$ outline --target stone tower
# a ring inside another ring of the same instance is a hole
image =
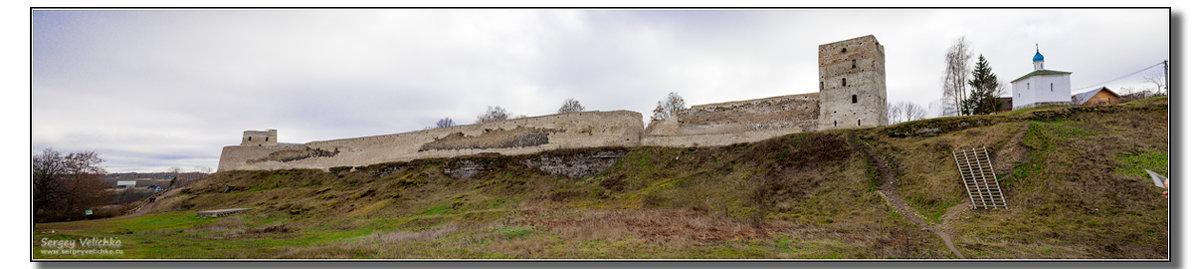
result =
[[[854,128],[868,128],[887,124],[887,99],[885,77],[884,47],[871,35],[820,45],[818,53],[819,71],[820,117],[818,123],[819,130]]]
[[[278,145],[277,131],[274,129],[269,129],[266,131],[262,131],[248,130],[244,131],[242,140],[240,146],[274,146]]]

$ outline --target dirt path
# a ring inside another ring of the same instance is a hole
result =
[[[952,220],[958,220],[959,216],[971,209],[971,204],[968,202],[964,202],[948,208],[941,218],[942,222],[941,224],[938,224],[935,226],[944,227],[948,229]]]
[[[155,196],[155,202],[148,202],[144,204],[137,209],[132,213],[126,215],[115,217],[114,219],[126,218],[130,217],[134,217],[143,215],[147,213],[159,202],[169,197],[178,193],[182,188],[176,188],[163,193],[159,195]]]
[[[944,231],[950,227],[944,227],[931,225],[920,215],[916,209],[909,205],[900,197],[894,173],[886,161],[874,152],[869,145],[865,145],[865,143],[854,143],[856,148],[865,153],[872,158],[875,164],[875,168],[880,172],[884,179],[884,181],[877,192],[885,201],[888,205],[899,213],[906,219],[920,226],[923,230],[932,232],[940,237],[946,246],[956,257],[961,259],[965,258],[959,250],[954,245],[950,235]]]

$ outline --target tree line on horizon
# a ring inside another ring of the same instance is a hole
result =
[[[680,95],[676,92],[670,92],[664,99],[659,101],[653,112],[651,120],[662,120],[668,118],[679,111],[687,108],[686,103]],[[514,115],[501,106],[488,106],[484,113],[480,114],[476,118],[475,124],[513,119],[517,119],[527,117],[524,115]],[[556,113],[560,114],[586,111],[586,109],[576,98],[569,98],[564,101]],[[426,127],[425,130],[451,127],[457,125],[453,119],[449,117],[443,117],[435,122],[434,126]]]
[[[926,109],[915,103],[909,102],[889,103],[887,105],[888,120],[889,124],[925,119],[927,115]],[[651,121],[665,120],[688,108],[685,99],[677,92],[671,92],[661,100],[657,101],[656,107],[652,110]],[[476,124],[525,117],[524,115],[514,116],[501,106],[488,106],[485,112],[477,116]],[[576,98],[567,98],[558,109],[559,114],[585,111],[586,109]],[[457,126],[451,117],[445,117],[438,120],[434,126],[424,128],[427,130]]]

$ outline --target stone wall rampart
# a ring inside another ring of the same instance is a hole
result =
[[[498,153],[508,155],[526,154],[555,149],[605,147],[634,147],[641,144],[642,122],[640,113],[629,111],[607,111],[603,112],[579,112],[533,117],[502,121],[393,134],[309,142],[301,145],[267,146],[229,146],[224,148],[218,170],[266,170],[300,168],[323,169],[340,166],[358,166],[387,162],[406,161],[425,158],[441,158],[486,153]],[[512,137],[488,135],[515,131],[513,130],[544,130],[545,139],[528,139],[507,143],[503,139]],[[459,138],[455,147],[427,147],[449,137]],[[276,152],[290,151],[283,155]],[[271,153],[277,153],[273,159]]]
[[[722,103],[699,105],[677,112],[668,119],[652,122],[646,129],[646,136],[680,136],[733,133],[782,129],[809,131],[815,130],[820,108],[818,93],[810,93]]]

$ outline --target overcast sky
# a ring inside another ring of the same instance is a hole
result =
[[[512,10],[508,9],[402,10],[283,10],[34,10],[33,15],[32,135],[34,153],[48,147],[64,152],[99,151],[109,172],[160,171],[172,166],[216,168],[222,146],[238,144],[243,130],[279,129],[280,141],[296,143],[420,130],[445,116],[467,125],[489,106],[502,106],[512,113],[533,116],[554,113],[565,98],[576,98],[590,110],[633,110],[648,117],[656,102],[670,92],[679,92],[690,105],[817,92],[817,45],[872,34],[885,47],[888,101],[928,104],[939,97],[944,54],[955,38],[965,36],[976,55],[982,53],[1004,83],[1031,71],[1035,44],[1039,44],[1048,69],[1071,72],[1074,91],[1146,68],[1169,58],[1169,15],[1167,9],[1007,9],[629,10]],[[1143,86],[1141,73],[1126,79],[1102,84],[1114,89]]]

